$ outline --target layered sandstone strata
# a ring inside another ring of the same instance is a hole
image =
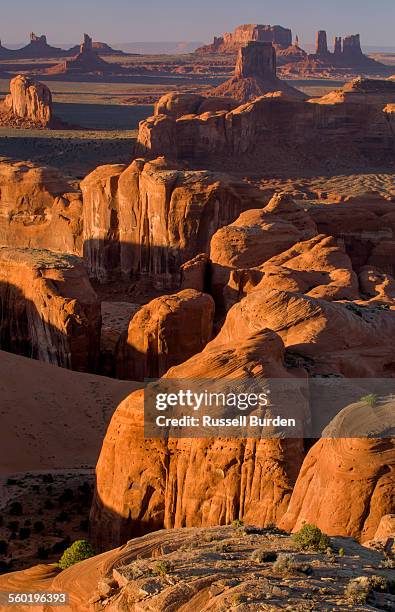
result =
[[[211,275],[211,290],[219,305],[225,302],[227,306],[238,299],[234,295],[232,299],[231,294],[235,288],[233,284],[237,277],[240,281],[237,295],[239,296],[245,282],[254,283],[253,278],[257,281],[261,276],[257,269],[248,274],[248,270],[257,268],[276,255],[288,250],[291,246],[306,238],[314,236],[317,232],[315,224],[301,206],[294,202],[285,194],[275,195],[264,209],[253,209],[242,213],[235,222],[218,230],[213,237],[210,245]],[[228,284],[227,296],[222,293]],[[228,282],[232,276],[232,283]]]
[[[213,347],[240,340],[259,329],[269,328],[279,334],[288,350],[301,356],[311,373],[339,375],[352,378],[375,377],[387,377],[393,372],[393,351],[388,339],[395,331],[395,311],[377,308],[373,305],[359,306],[353,303],[345,303],[333,302],[290,291],[263,288],[252,291],[229,310],[225,322],[218,335],[207,347]]]
[[[233,221],[238,215],[256,202],[264,202],[264,195],[257,190],[224,175],[219,175],[206,171],[193,171],[183,170],[176,164],[169,164],[162,157],[152,162],[137,159],[128,167],[118,165],[99,167],[82,181],[84,226],[84,253],[89,275],[103,281],[120,274],[127,279],[143,276],[151,278],[160,287],[178,288],[180,283],[179,272],[180,266],[198,254],[204,252],[208,253],[211,236],[220,227]]]
[[[90,284],[81,259],[70,255],[60,255],[44,250],[21,249],[2,247],[0,251],[0,291],[1,297],[0,348],[55,365],[79,371],[96,371],[98,362],[101,319],[99,302]]]
[[[328,99],[314,99],[307,102],[292,100],[279,94],[270,94],[230,111],[175,117],[160,115],[149,118],[140,124],[138,139],[140,149],[150,155],[164,154],[175,160],[187,160],[197,167],[211,167],[268,173],[285,171],[322,170],[379,165],[387,166],[394,162],[394,132],[391,126],[392,108],[388,86],[389,81],[384,81],[381,98],[389,102],[377,104],[377,91],[382,81],[375,81],[376,94],[372,99],[367,92],[362,102],[331,103]]]
[[[118,359],[118,377],[139,381],[143,381],[147,378],[157,378],[163,375],[170,367],[180,364],[202,350],[211,338],[213,329],[214,307],[214,302],[211,296],[192,289],[186,289],[176,294],[159,297],[142,307],[133,317],[130,322],[125,343],[120,348]]]
[[[1,162],[0,167],[0,246],[42,248],[64,253],[82,255],[82,202],[81,193],[72,187],[58,170],[44,166],[37,166],[29,162]]]

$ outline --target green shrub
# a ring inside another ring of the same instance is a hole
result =
[[[78,540],[65,550],[59,562],[59,566],[61,569],[65,569],[81,561],[91,557],[95,555],[95,551],[88,541],[84,540]]]
[[[273,570],[278,574],[282,576],[293,575],[302,573],[307,575],[312,574],[313,571],[311,565],[307,563],[298,562],[293,554],[289,554],[282,553],[278,555],[277,559],[273,565]]]
[[[345,596],[348,602],[352,604],[364,604],[366,603],[371,592],[369,581],[368,577],[359,577],[351,580],[348,584],[345,589]]]
[[[232,527],[236,528],[238,529],[243,527],[244,525],[243,521],[239,519],[236,519],[232,521]]]
[[[373,408],[374,407],[377,405],[379,398],[377,394],[372,393],[370,394],[369,394],[360,398],[360,401],[364,402],[364,403]]]
[[[256,562],[260,563],[269,562],[274,562],[277,560],[277,556],[276,552],[262,548],[260,548],[252,552],[251,559]]]
[[[157,562],[153,569],[154,573],[161,576],[165,576],[171,572],[173,568],[172,564],[168,561],[164,560]]]
[[[382,576],[374,575],[370,577],[362,576],[352,579],[345,588],[345,598],[352,604],[365,604],[374,592],[387,592],[390,590],[388,580]]]
[[[330,547],[331,543],[330,538],[316,526],[312,524],[305,524],[297,533],[293,534],[292,539],[298,550],[324,552]]]
[[[339,556],[342,557],[345,555],[345,549],[342,547],[341,547],[338,552]]]

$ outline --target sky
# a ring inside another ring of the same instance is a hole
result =
[[[111,43],[154,41],[211,41],[214,35],[233,30],[235,26],[245,23],[279,24],[292,29],[304,44],[313,42],[316,30],[326,29],[330,39],[336,34],[360,33],[363,45],[395,46],[395,0],[191,0],[25,0],[11,1],[1,0],[5,6],[1,9],[0,40],[10,43],[19,43],[27,40],[29,33],[46,34],[50,43],[72,43],[80,41],[83,31],[91,34],[95,40]]]

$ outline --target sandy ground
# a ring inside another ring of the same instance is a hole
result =
[[[0,351],[0,416],[2,424],[0,431],[0,475],[8,475],[16,472],[91,467],[95,465],[107,426],[113,412],[122,399],[138,387],[137,383],[120,381],[88,374],[74,372],[8,353]]]

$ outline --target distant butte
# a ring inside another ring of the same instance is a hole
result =
[[[79,48],[79,53],[70,59],[67,59],[56,65],[46,70],[46,74],[66,74],[89,74],[96,73],[103,74],[118,73],[123,70],[121,67],[115,64],[111,64],[100,58],[97,52],[93,47],[93,43],[92,39],[88,34],[84,34],[84,41]]]
[[[302,100],[308,99],[305,94],[278,78],[276,72],[277,67],[276,58],[276,50],[274,46],[271,42],[261,42],[251,41],[239,49],[234,76],[216,88],[211,91],[211,95],[225,97],[229,96],[241,103],[248,102],[269,93],[280,92],[288,96]]]

